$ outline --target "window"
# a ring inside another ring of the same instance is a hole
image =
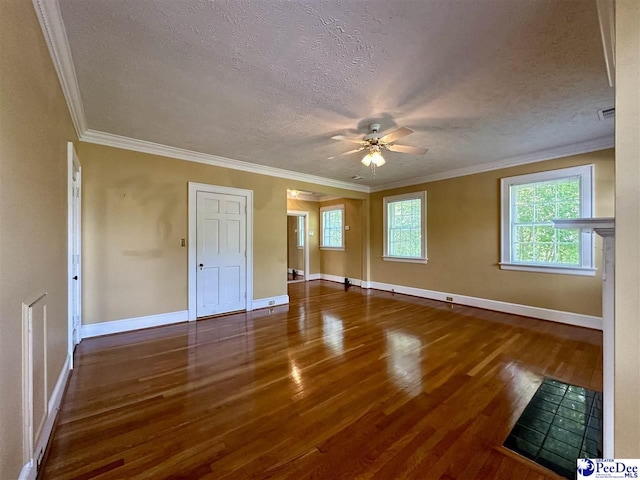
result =
[[[297,228],[297,246],[300,250],[304,248],[305,226],[305,217],[301,215],[297,217],[298,221]]]
[[[383,202],[384,214],[384,248],[383,259],[389,261],[398,261],[422,263],[426,263],[426,191],[386,197]]]
[[[320,209],[321,215],[321,248],[330,249],[344,249],[343,225],[344,219],[344,205],[332,205],[334,206],[323,207]]]
[[[502,179],[502,269],[585,275],[594,275],[592,234],[578,229],[557,229],[553,223],[553,219],[592,218],[592,166],[587,165]]]

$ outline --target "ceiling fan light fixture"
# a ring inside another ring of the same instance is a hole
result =
[[[371,161],[378,167],[384,165],[386,162],[382,156],[379,151],[375,151],[371,153],[372,159]]]
[[[364,156],[361,161],[364,166],[368,167],[372,164],[378,167],[384,165],[386,162],[378,150],[374,150]]]

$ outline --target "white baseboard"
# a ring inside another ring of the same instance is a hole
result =
[[[319,273],[312,273],[307,276],[306,280],[317,280],[321,279],[321,274]]]
[[[304,272],[305,273],[303,270],[297,269],[288,268],[287,270],[288,274],[292,274],[294,269],[296,271],[298,275],[304,276]]]
[[[270,297],[259,299],[253,299],[253,310],[264,308],[275,307],[275,306],[284,305],[289,303],[289,295],[282,295],[278,296]]]
[[[319,279],[326,280],[339,283],[344,284],[344,277],[333,275],[321,273],[322,274],[317,274]],[[347,277],[352,285],[360,287],[362,286],[362,280],[353,278]]]
[[[119,320],[92,324],[82,325],[81,330],[82,339],[98,336],[135,330],[189,321],[188,320],[188,310],[174,312]]]
[[[447,297],[453,298],[453,303],[524,316],[546,320],[593,329],[602,330],[602,318],[594,316],[525,305],[511,303],[437,291],[371,281],[367,283],[367,288],[389,291],[394,291],[398,293],[448,302]]]
[[[49,441],[57,414],[58,413],[66,385],[69,377],[71,362],[71,356],[68,354],[48,403],[48,414],[44,424],[39,438],[38,438],[34,448],[34,458],[30,459],[23,467],[18,478],[21,480],[35,480],[37,475],[37,463],[38,459],[42,459],[44,452]]]

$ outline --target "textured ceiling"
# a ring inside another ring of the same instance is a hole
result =
[[[181,148],[342,180],[362,174],[361,184],[376,185],[501,160],[613,135],[613,121],[599,121],[596,110],[613,106],[615,92],[608,86],[595,0],[436,0],[299,1],[233,0],[60,0],[63,16],[89,128]],[[378,120],[384,130],[405,125],[417,131],[399,143],[429,147],[426,157],[385,152],[387,164],[378,170],[376,181],[359,161],[362,153],[326,161],[327,157],[351,149],[354,145],[329,139],[333,134],[365,132],[371,119]]]

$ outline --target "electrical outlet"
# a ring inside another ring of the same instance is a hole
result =
[[[186,245],[186,239],[182,238],[184,239],[181,239],[180,244],[181,247],[185,247]]]
[[[269,306],[271,306],[275,305],[275,300],[271,300],[268,302]]]
[[[453,297],[447,296],[446,299],[446,301],[453,302]]]

